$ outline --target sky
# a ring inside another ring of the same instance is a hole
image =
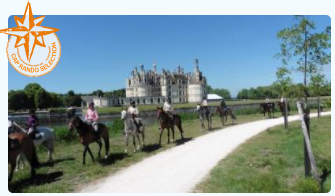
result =
[[[179,64],[188,72],[194,71],[194,58],[199,59],[199,66],[209,85],[215,88],[227,88],[234,97],[241,89],[269,85],[276,81],[276,69],[281,65],[281,61],[274,57],[280,50],[280,41],[276,36],[277,32],[294,24],[294,16],[62,16],[46,15],[42,25],[59,29],[56,33],[61,43],[61,57],[57,66],[49,74],[36,78],[32,78],[24,76],[15,71],[8,62],[8,90],[15,90],[22,89],[29,83],[38,83],[49,92],[65,93],[72,89],[77,93],[90,93],[95,90],[111,91],[116,89],[125,88],[127,78],[135,67],[143,63],[146,69],[151,69],[154,60],[160,73],[163,68],[173,71]],[[316,24],[318,31],[324,30],[326,26],[330,26],[331,22],[329,16],[309,16]],[[329,65],[324,68],[323,72],[329,81],[331,77],[331,69]],[[302,74],[294,72],[292,76],[295,82],[302,82]],[[16,27],[14,16],[10,16],[8,27]]]

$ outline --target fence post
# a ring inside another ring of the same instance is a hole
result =
[[[304,154],[305,172],[305,177],[310,177],[311,175],[311,164],[310,159],[308,155],[307,145],[306,143],[305,136],[303,137],[304,147]],[[304,117],[304,121],[306,125],[306,129],[308,138],[309,141],[310,139],[310,112],[309,108],[303,107]]]
[[[304,142],[305,162],[305,173],[306,177],[310,176],[312,173],[314,178],[318,183],[321,190],[322,190],[322,182],[317,170],[315,159],[313,154],[311,145],[310,141],[309,132],[309,109],[305,109],[305,112],[303,109],[302,105],[298,100],[297,105],[299,115],[301,122],[302,129],[304,137]],[[307,119],[307,123],[306,121]]]
[[[287,131],[288,127],[288,104],[287,99],[285,96],[284,103],[285,103],[284,110],[284,120],[285,128]]]

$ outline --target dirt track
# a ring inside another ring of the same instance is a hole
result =
[[[108,177],[86,186],[81,192],[112,192],[125,193],[129,192],[138,193],[181,193],[190,192],[210,171],[220,160],[224,158],[237,147],[248,139],[269,128],[278,125],[283,124],[283,118],[263,120],[234,126],[199,137],[183,145],[175,147],[148,158]],[[299,116],[290,116],[289,121],[299,120]],[[330,115],[332,112],[326,112],[321,115]],[[316,117],[316,114],[311,114],[311,117]]]

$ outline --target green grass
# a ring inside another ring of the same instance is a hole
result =
[[[211,171],[209,176],[194,189],[194,192],[224,193],[226,192],[235,193],[266,192],[270,193],[277,192],[320,192],[318,185],[314,179],[304,179],[304,162],[302,132],[300,122],[296,122],[290,123],[290,128],[289,132],[285,132],[283,126],[279,126],[271,128],[247,141],[239,147],[231,154],[223,160]],[[320,174],[324,167],[330,170],[331,164],[331,116],[318,119],[315,118],[311,119],[311,141],[313,151]],[[331,180],[329,176],[324,185],[325,192],[329,192],[331,187]]]
[[[156,154],[165,150],[181,144],[179,131],[176,130],[175,135],[176,141],[167,145],[167,132],[165,131],[163,135],[161,148],[157,145],[159,137],[158,124],[154,124],[146,128],[146,146],[143,150],[136,153],[132,153],[133,148],[130,143],[128,154],[124,154],[124,140],[122,132],[122,124],[119,122],[108,125],[110,132],[110,155],[107,161],[99,160],[92,162],[88,154],[86,160],[86,166],[82,165],[82,157],[83,147],[79,142],[78,136],[68,132],[67,127],[54,127],[57,136],[57,140],[53,164],[46,164],[37,170],[38,177],[32,181],[29,177],[29,171],[28,167],[14,174],[13,180],[9,185],[10,192],[75,192],[87,183],[91,183],[98,179],[114,173],[122,169],[142,160],[142,159]],[[185,137],[189,141],[195,138],[210,132],[201,132],[200,127],[200,123],[196,115],[188,115],[182,114]],[[237,116],[237,124],[241,124],[247,122],[261,120],[263,116],[260,114],[254,114],[252,115],[241,115]],[[38,148],[38,155],[41,163],[45,163],[47,158],[47,154],[43,147]],[[219,118],[215,117],[213,120],[213,131],[217,130],[222,128]],[[97,144],[90,145],[94,156],[97,157]],[[104,157],[104,148],[101,153]],[[276,117],[281,116],[277,112]],[[228,123],[232,123],[229,118]]]

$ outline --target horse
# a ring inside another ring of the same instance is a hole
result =
[[[230,116],[232,120],[232,124],[234,124],[234,120],[236,120],[236,116],[235,116],[230,108],[222,109],[222,107],[218,106],[217,105],[216,111],[220,116],[222,124],[223,125],[225,125],[226,121],[227,123],[228,115]]]
[[[128,149],[128,145],[129,137],[132,136],[133,138],[134,149],[134,153],[138,150],[140,149],[140,145],[141,141],[139,135],[142,135],[142,147],[144,147],[145,133],[144,134],[145,128],[145,126],[142,119],[138,118],[138,119],[140,126],[138,131],[137,128],[133,120],[129,114],[124,110],[121,113],[121,119],[124,123],[125,144],[126,148],[125,149],[125,153],[127,153]],[[137,137],[138,141],[138,146],[136,149],[136,141],[135,136]]]
[[[36,173],[35,169],[39,166],[39,162],[37,157],[36,150],[34,144],[32,140],[26,133],[20,132],[15,132],[8,135],[8,162],[11,166],[10,172],[8,178],[9,183],[13,178],[14,170],[16,167],[17,159],[20,154],[24,154],[28,161],[29,161],[31,168],[31,177],[34,177]]]
[[[34,146],[37,147],[38,147],[42,145],[47,149],[48,153],[48,162],[50,162],[53,160],[52,155],[54,151],[55,140],[56,138],[54,133],[52,129],[45,127],[38,127],[37,131],[38,131],[41,137],[37,139],[33,139]],[[15,133],[27,133],[27,130],[23,129],[23,128],[13,121],[8,121],[8,134]],[[18,156],[17,165],[18,166],[17,171],[20,167],[19,166],[21,165],[21,169],[23,169],[25,160],[25,158],[24,154]]]
[[[179,130],[181,135],[181,139],[184,139],[182,126],[182,122],[180,116],[177,114],[173,114],[173,119],[170,118],[169,114],[164,111],[162,107],[157,107],[157,118],[159,119],[160,127],[160,132],[161,130],[159,141],[159,145],[161,145],[161,140],[164,129],[167,129],[168,131],[168,145],[170,142],[170,128],[172,131],[172,141],[174,141],[174,126],[177,126]]]
[[[86,155],[87,151],[90,155],[93,162],[94,158],[91,151],[89,147],[89,144],[96,142],[98,143],[99,147],[98,157],[101,158],[101,155],[102,143],[100,139],[102,137],[104,141],[106,154],[105,159],[108,157],[109,151],[109,136],[108,129],[105,124],[99,123],[98,124],[98,133],[96,133],[92,126],[82,121],[78,116],[75,116],[71,118],[69,125],[69,131],[71,131],[75,128],[80,138],[80,143],[84,146],[83,159],[83,165],[87,164],[86,163]]]
[[[279,100],[278,105],[278,106],[283,116],[284,116],[285,110],[285,102],[280,102]],[[290,105],[288,101],[287,104],[287,110],[289,116],[290,110]]]
[[[269,118],[274,118],[275,107],[275,103],[271,102],[269,103],[262,103],[260,104],[260,108],[264,109],[263,110],[263,116],[264,114],[263,118],[264,120],[266,112],[268,113]]]
[[[200,120],[201,121],[202,131],[205,129],[206,129],[204,123],[205,119],[207,120],[208,124],[208,130],[211,130],[212,126],[212,118],[214,114],[213,115],[209,109],[206,111],[204,107],[199,104],[197,104],[196,110],[198,111]]]

